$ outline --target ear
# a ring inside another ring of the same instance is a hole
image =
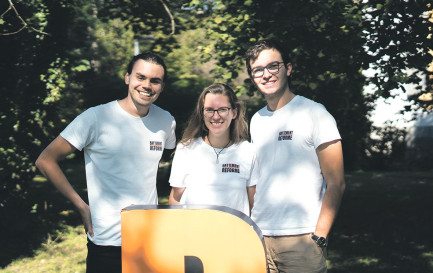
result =
[[[162,82],[161,84],[161,88],[160,92],[162,93],[164,91],[165,83],[166,82]]]
[[[290,76],[292,71],[292,67],[291,63],[287,63],[286,65],[287,69],[287,77],[289,77]]]
[[[130,77],[128,73],[126,73],[125,76],[125,84],[128,85],[129,85],[130,81]]]
[[[232,120],[236,119],[238,111],[238,109],[236,108],[231,111],[233,111],[233,115]]]

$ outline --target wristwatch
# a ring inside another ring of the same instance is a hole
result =
[[[326,238],[317,236],[318,235],[312,234],[312,238],[316,243],[319,247],[323,248],[327,246],[327,242]]]

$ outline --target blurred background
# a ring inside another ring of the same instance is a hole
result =
[[[0,0],[0,242],[0,268],[21,255],[30,255],[62,224],[73,226],[81,224],[67,201],[52,196],[59,195],[37,172],[34,162],[39,154],[75,116],[90,107],[125,97],[127,90],[124,80],[127,64],[133,55],[149,49],[164,58],[168,69],[168,82],[156,104],[172,113],[178,123],[177,134],[178,139],[202,89],[214,81],[231,85],[247,107],[247,118],[264,105],[264,100],[251,84],[245,69],[244,53],[251,44],[261,38],[274,38],[280,41],[290,54],[294,71],[291,80],[291,90],[295,93],[322,103],[336,119],[343,141],[345,168],[348,173],[371,172],[431,172],[433,168],[433,70],[432,1],[386,0],[332,0],[324,1],[302,0],[257,1],[209,0],[178,1],[174,0]],[[78,152],[63,162],[73,180],[76,175],[77,186],[86,196],[82,154]],[[158,185],[161,198],[166,195],[168,188],[167,177],[170,165],[169,161],[162,162]]]

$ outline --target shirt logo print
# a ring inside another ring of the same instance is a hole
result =
[[[162,151],[162,142],[160,141],[150,141],[150,150],[153,151]]]
[[[292,140],[293,131],[281,131],[280,133],[279,131],[278,141],[287,140]]]
[[[237,164],[222,164],[222,173],[240,173],[240,166]]]

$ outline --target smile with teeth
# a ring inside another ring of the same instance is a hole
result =
[[[154,94],[152,92],[142,91],[138,91],[139,94],[145,96],[150,97]]]
[[[268,81],[264,83],[262,84],[264,85],[271,85],[275,83],[277,81]]]

